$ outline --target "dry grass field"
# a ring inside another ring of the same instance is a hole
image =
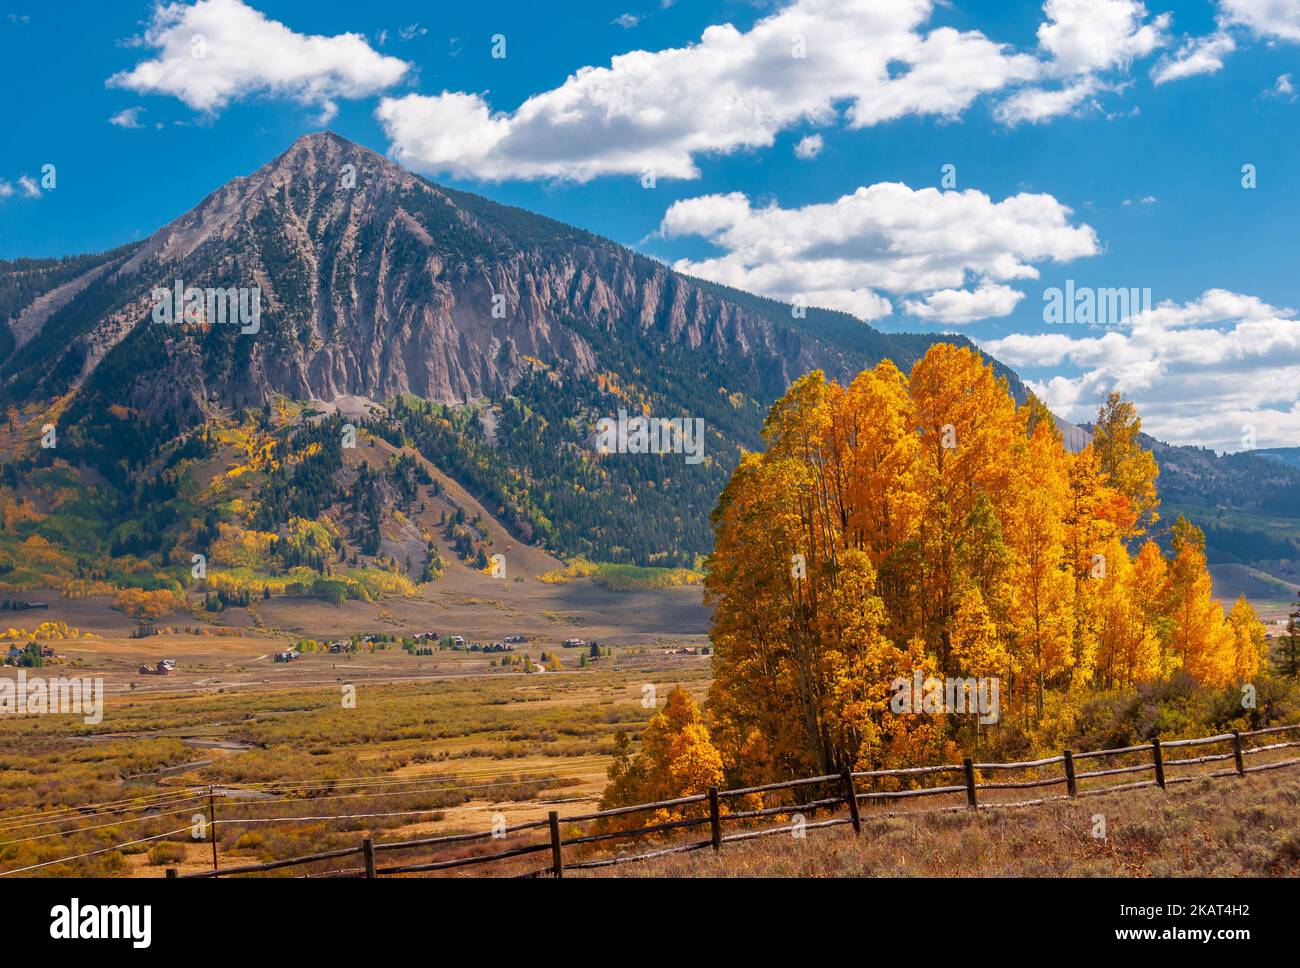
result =
[[[216,632],[180,617],[169,620],[180,630],[132,640],[132,622],[108,607],[108,599],[66,600],[48,596],[50,611],[12,613],[9,624],[32,628],[40,621],[62,621],[81,630],[83,638],[50,642],[60,658],[27,675],[101,678],[105,689],[103,720],[93,725],[74,715],[0,717],[0,871],[43,865],[25,873],[160,876],[164,865],[193,869],[211,864],[211,846],[182,833],[114,850],[108,848],[188,826],[196,813],[208,814],[207,795],[183,798],[188,791],[216,787],[221,865],[273,859],[354,842],[360,829],[390,838],[487,829],[500,815],[509,825],[546,815],[547,802],[590,806],[600,797],[616,730],[638,732],[651,713],[641,702],[646,683],[664,691],[681,682],[702,698],[708,682],[708,657],[663,654],[668,646],[703,644],[707,618],[698,587],[611,593],[582,580],[562,585],[509,581],[468,573],[457,582],[436,582],[422,598],[343,605],[277,599],[250,607],[248,625]],[[326,640],[358,633],[400,635],[432,630],[486,643],[526,633],[511,658],[530,657],[538,671],[503,666],[502,655],[444,650],[413,656],[394,644],[352,654],[311,653],[285,664],[273,657],[302,636]],[[613,653],[582,665],[582,650],[559,647],[570,636],[597,641]],[[167,676],[140,675],[138,668],[162,658],[176,659],[176,672]],[[340,817],[344,819],[235,823],[236,818]],[[15,679],[19,670],[6,666],[0,676]],[[542,670],[543,652],[559,662]],[[47,863],[84,853],[70,863]]]
[[[1150,788],[1075,800],[1060,800],[1030,807],[971,811],[964,809],[876,818],[866,809],[860,838],[847,826],[807,831],[801,840],[788,833],[727,845],[717,854],[708,849],[609,868],[575,873],[571,876],[690,877],[1225,877],[1300,876],[1300,767],[1238,777],[1199,779],[1162,790]]]

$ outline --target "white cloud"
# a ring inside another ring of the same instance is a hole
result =
[[[976,311],[1002,316],[1014,305],[1012,290],[996,283],[1037,277],[1036,261],[1065,261],[1098,253],[1097,236],[1090,226],[1070,224],[1071,210],[1047,194],[1018,194],[996,203],[979,191],[914,190],[899,183],[879,183],[827,203],[786,210],[773,205],[755,210],[744,194],[709,195],[678,201],[666,211],[659,230],[664,237],[701,236],[724,251],[716,258],[676,261],[676,270],[775,298],[840,309],[870,320],[889,313],[889,303],[878,291],[923,296],[913,303],[934,319],[974,319]],[[984,280],[974,293],[940,292],[963,289],[970,277]]]
[[[1085,106],[1095,103],[1094,95],[1103,89],[1103,85],[1093,76],[1085,76],[1079,80],[1057,89],[1035,88],[1025,88],[1010,97],[997,106],[995,114],[999,121],[1010,126],[1022,123],[1038,123],[1054,119],[1063,115],[1075,113]]]
[[[1014,335],[981,343],[983,349],[1013,367],[1073,367],[1078,375],[1059,374],[1030,386],[1062,417],[1076,422],[1091,419],[1101,398],[1116,389],[1137,402],[1147,432],[1173,443],[1196,443],[1228,450],[1241,449],[1242,425],[1254,425],[1260,446],[1293,445],[1300,439],[1300,412],[1295,387],[1300,384],[1300,322],[1291,310],[1274,307],[1253,296],[1213,289],[1182,305],[1168,302],[1129,320],[1126,325],[1098,336],[1075,337],[1063,332]]]
[[[1047,20],[1039,28],[1037,34],[1040,46],[1050,55],[1054,66],[1060,73],[1069,74],[1102,71],[1128,64],[1135,59],[1147,56],[1168,41],[1167,30],[1172,18],[1167,14],[1161,14],[1148,23],[1144,4],[1135,0],[1047,0],[1043,8]]]
[[[399,38],[403,41],[409,41],[428,34],[428,30],[417,22],[399,29]]]
[[[630,13],[623,13],[611,22],[628,30],[635,27],[640,23],[641,18],[637,15]]]
[[[824,140],[820,134],[813,134],[803,137],[796,145],[794,150],[795,156],[806,161],[814,158],[824,149]]]
[[[1236,41],[1228,32],[1219,31],[1202,37],[1187,39],[1172,56],[1161,60],[1152,70],[1153,81],[1158,85],[1202,74],[1214,73],[1222,69],[1224,59],[1236,49]]]
[[[21,175],[18,180],[18,186],[23,195],[29,198],[37,198],[41,196],[41,191],[34,179],[27,175]]]
[[[13,186],[8,182],[0,178],[0,198],[7,198],[12,196],[14,192]]]
[[[1259,37],[1267,39],[1272,38],[1300,43],[1300,4],[1293,0],[1220,0],[1220,17],[1225,24],[1243,26]]]
[[[1278,41],[1300,43],[1300,3],[1295,0],[1219,0],[1216,30],[1206,35],[1186,39],[1175,54],[1157,64],[1151,75],[1157,84],[1220,71],[1226,57],[1237,49],[1239,37],[1246,39],[1250,36],[1270,42]]]
[[[175,96],[196,111],[217,112],[237,98],[260,94],[288,98],[332,112],[336,98],[357,98],[375,94],[401,81],[410,67],[404,61],[377,53],[361,34],[350,33],[328,36],[299,34],[237,0],[201,0],[193,5],[174,3],[155,7],[151,21],[138,45],[156,49],[158,55],[110,78],[109,85],[140,92]]]
[[[1151,325],[1167,328],[1198,326],[1232,320],[1256,321],[1274,318],[1288,318],[1294,315],[1294,310],[1269,305],[1255,297],[1216,288],[1204,291],[1196,300],[1179,305],[1171,301],[1165,301],[1150,310],[1135,314],[1128,322],[1133,325]]]
[[[481,94],[460,92],[385,98],[377,111],[396,159],[418,170],[480,179],[547,178],[582,181],[608,174],[639,174],[650,169],[662,178],[695,178],[698,155],[771,146],[777,133],[801,123],[831,121],[842,108],[848,125],[860,128],[915,114],[955,118],[979,96],[1038,75],[1037,59],[1014,52],[977,31],[923,30],[932,12],[932,0],[797,0],[743,31],[729,24],[709,26],[696,44],[650,52],[640,50],[614,57],[608,67],[582,67],[556,88],[533,95],[512,112],[496,112]]]
[[[119,112],[108,119],[109,123],[115,126],[130,129],[138,129],[143,127],[139,119],[141,114],[145,109],[142,107],[132,107]]]
[[[1024,293],[1009,286],[984,282],[975,290],[946,289],[929,293],[921,300],[904,300],[903,307],[905,311],[920,318],[950,324],[961,324],[981,319],[1005,316],[1011,313],[1023,297]]]
[[[1106,72],[1126,71],[1134,60],[1148,56],[1169,41],[1170,14],[1161,14],[1150,20],[1145,5],[1137,0],[1047,0],[1043,8],[1046,19],[1036,32],[1043,57],[1039,70],[1043,80],[1059,83],[1023,88],[999,104],[994,114],[1003,124],[1039,123],[1063,116],[1077,114],[1096,105],[1096,95],[1123,89],[1120,83],[1101,79]]]
[[[1291,100],[1295,100],[1296,96],[1295,89],[1290,72],[1279,76],[1276,80],[1274,87],[1268,92],[1274,96]]]

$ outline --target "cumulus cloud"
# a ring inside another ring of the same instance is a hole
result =
[[[1091,419],[1101,398],[1114,389],[1137,401],[1147,432],[1173,443],[1197,443],[1227,450],[1240,449],[1243,425],[1253,425],[1260,446],[1293,445],[1300,436],[1300,413],[1295,388],[1300,382],[1300,324],[1292,310],[1273,306],[1253,296],[1213,288],[1185,304],[1166,302],[1101,335],[1077,337],[1064,332],[1014,335],[981,343],[983,349],[1013,367],[1072,367],[1078,375],[1059,374],[1029,385],[1062,417],[1076,422]]]
[[[1138,0],[1047,0],[1043,8],[1046,19],[1036,32],[1042,57],[1040,71],[1045,83],[1018,91],[996,107],[995,116],[1004,124],[1038,123],[1062,116],[1076,114],[1096,104],[1096,94],[1120,89],[1121,84],[1103,79],[1105,75],[1127,69],[1134,60],[1148,56],[1169,42],[1170,14],[1161,14],[1151,19],[1143,3]]]
[[[1041,68],[1034,57],[1017,53],[977,31],[924,28],[932,13],[932,0],[797,0],[743,31],[730,24],[709,26],[696,44],[654,51],[636,50],[613,58],[608,67],[582,67],[556,88],[533,95],[512,112],[495,111],[481,94],[460,92],[384,98],[377,111],[396,159],[418,170],[487,180],[541,178],[585,181],[602,175],[655,173],[657,177],[695,178],[698,155],[772,146],[776,133],[802,123],[831,121],[841,114],[848,125],[860,128],[911,115],[957,118],[978,96],[1036,76]]]
[[[659,230],[663,237],[700,236],[723,251],[715,258],[676,261],[676,270],[775,298],[843,310],[868,320],[888,314],[892,307],[882,292],[917,297],[909,302],[909,310],[936,320],[955,322],[1008,313],[1020,295],[999,282],[1038,277],[1037,261],[1067,261],[1099,252],[1097,236],[1090,226],[1071,223],[1072,211],[1048,194],[1017,194],[997,203],[976,190],[942,192],[931,187],[915,190],[899,183],[879,183],[827,203],[786,210],[774,205],[755,209],[743,193],[706,195],[675,202],[664,215]],[[982,280],[975,292],[960,292],[971,278]]]
[[[1024,293],[1009,286],[984,282],[975,290],[948,289],[935,291],[918,300],[905,300],[903,304],[905,311],[916,317],[948,324],[961,324],[981,319],[1005,316],[1011,313],[1023,297]]]
[[[1172,19],[1169,14],[1162,14],[1147,22],[1148,13],[1143,3],[1133,0],[1047,0],[1043,8],[1046,20],[1037,30],[1040,47],[1049,54],[1056,70],[1066,75],[1100,71],[1128,64],[1138,58],[1145,57],[1168,41],[1167,31]]]
[[[18,187],[24,196],[31,198],[35,198],[40,197],[41,191],[35,180],[27,175],[21,175],[18,180]]]
[[[402,80],[410,66],[400,59],[378,54],[360,34],[350,33],[328,36],[299,34],[237,0],[201,0],[193,5],[174,3],[155,7],[152,19],[137,46],[155,49],[157,56],[109,78],[108,85],[140,92],[175,96],[194,110],[217,113],[235,99],[253,95],[281,97],[320,107],[324,117],[333,115],[337,98],[357,98],[377,94]]]

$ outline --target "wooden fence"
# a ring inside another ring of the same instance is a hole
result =
[[[1027,762],[975,763],[969,757],[959,764],[831,774],[729,790],[710,788],[707,793],[560,818],[555,810],[545,819],[511,826],[509,834],[546,829],[548,840],[489,853],[418,863],[379,865],[378,855],[417,848],[440,848],[501,838],[493,831],[377,843],[367,836],[359,845],[279,860],[182,874],[168,867],[167,878],[209,878],[258,873],[359,856],[363,866],[305,875],[317,877],[372,877],[445,871],[549,852],[549,865],[517,876],[562,876],[565,870],[593,869],[708,848],[719,851],[723,845],[793,831],[796,824],[723,834],[723,823],[749,822],[768,817],[846,809],[847,815],[801,825],[805,830],[850,825],[860,835],[862,802],[889,802],[964,792],[967,804],[942,810],[1029,806],[1054,800],[1111,793],[1153,786],[1160,788],[1205,777],[1238,776],[1300,764],[1300,757],[1248,766],[1246,758],[1265,752],[1300,747],[1300,739],[1247,747],[1245,739],[1300,729],[1299,724],[1197,738],[1147,743],[1122,748],[1080,752],[1065,750],[1060,755]],[[708,825],[708,838],[635,854],[611,856],[565,863],[563,848],[643,837]],[[623,830],[611,830],[577,836],[562,836],[561,824],[572,826],[650,811],[685,807],[698,808],[700,815]],[[810,801],[726,812],[723,805],[741,797],[821,786]],[[859,782],[886,779],[912,779],[955,774],[956,783],[911,789],[859,792]],[[1066,793],[1013,802],[980,800],[980,791],[1018,791],[1064,785]],[[977,782],[977,772],[1041,770],[1061,765],[1060,775],[999,782]],[[1145,762],[1080,771],[1080,761],[1150,753]],[[1080,790],[1080,781],[1151,772],[1153,778]],[[1182,776],[1167,776],[1167,769],[1230,761],[1230,768]],[[1230,744],[1229,751],[1204,755],[1167,758],[1168,752],[1215,744]],[[873,813],[872,819],[894,815]]]

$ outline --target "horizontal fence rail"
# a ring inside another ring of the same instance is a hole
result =
[[[549,852],[549,865],[514,876],[562,876],[565,870],[590,870],[684,853],[790,832],[848,825],[861,834],[860,804],[965,793],[966,806],[938,807],[921,813],[1028,806],[1059,799],[1091,796],[1227,776],[1236,776],[1300,765],[1300,757],[1247,766],[1247,758],[1265,752],[1300,747],[1300,740],[1280,741],[1247,748],[1244,739],[1300,730],[1300,723],[1204,737],[1146,743],[1121,748],[1074,752],[1024,762],[950,764],[870,771],[848,771],[727,790],[711,788],[705,793],[563,817],[550,810],[547,819],[513,825],[507,834],[546,829],[548,839],[497,851],[416,863],[377,865],[376,854],[416,848],[440,848],[499,839],[507,835],[494,830],[379,843],[365,837],[360,845],[279,860],[180,874],[176,868],[167,868],[167,878],[210,878],[266,872],[360,855],[364,866],[304,874],[308,877],[373,877],[445,871]],[[563,848],[618,841],[707,826],[709,837],[639,853],[564,862]],[[707,814],[629,828],[563,837],[561,827],[673,808],[707,805]],[[802,802],[726,812],[721,804],[739,798],[815,786],[838,787],[833,796],[821,795]],[[724,834],[724,823],[845,809],[849,816]],[[858,781],[922,778],[942,774],[959,774],[961,783],[911,789],[858,792]],[[980,802],[980,791],[1022,790],[1064,786],[1067,792],[1030,800]],[[1062,774],[1017,780],[978,782],[977,773],[1043,769],[1062,766]],[[1146,754],[1151,758],[1145,762],[1078,771],[1076,761]],[[1166,769],[1232,760],[1232,768],[1169,778]],[[1150,779],[1079,790],[1080,781],[1132,774],[1153,774]],[[1164,752],[1224,743],[1231,744],[1227,752],[1167,758]],[[873,812],[871,820],[899,815]],[[238,825],[240,819],[212,821]]]

